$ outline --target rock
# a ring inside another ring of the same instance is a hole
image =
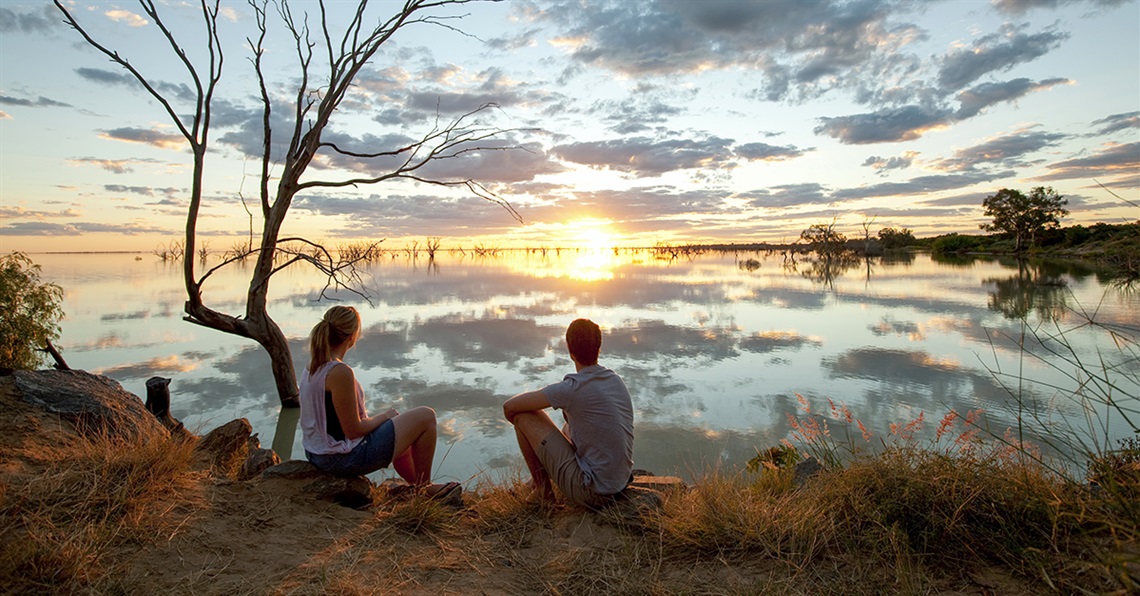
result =
[[[142,442],[167,439],[171,434],[145,408],[139,397],[123,389],[119,383],[108,378],[81,371],[44,370],[38,371],[21,371],[13,371],[12,378],[23,401],[61,417],[74,425],[78,434],[87,436],[103,434],[112,437]]]
[[[304,460],[289,460],[266,469],[261,474],[261,478],[271,479],[275,478],[286,479],[306,479],[315,477],[324,474],[316,466],[309,462]]]
[[[248,457],[243,464],[238,474],[238,480],[248,480],[258,476],[264,471],[281,463],[279,457],[273,449],[252,448]]]
[[[323,473],[301,489],[314,495],[319,499],[331,501],[344,506],[356,509],[360,509],[371,505],[373,501],[372,492],[373,484],[364,476],[341,477]]]
[[[812,477],[820,473],[824,469],[819,461],[813,456],[795,464],[793,471],[793,486],[797,488],[801,487]]]
[[[364,476],[348,477],[340,477],[322,472],[309,462],[302,460],[291,460],[269,467],[260,473],[261,480],[310,480],[300,490],[317,498],[334,502],[349,507],[358,509],[369,506],[373,502],[372,489],[374,485]]]
[[[200,463],[217,473],[229,477],[235,476],[249,455],[249,447],[252,431],[250,423],[241,417],[211,431],[200,439],[194,450],[196,456]]]
[[[609,517],[616,517],[620,522],[636,525],[641,523],[642,516],[660,510],[664,503],[664,498],[661,492],[648,488],[630,485],[615,497],[611,503],[601,509]]]

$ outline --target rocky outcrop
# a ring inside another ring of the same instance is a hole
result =
[[[793,486],[797,488],[802,487],[811,478],[817,475],[823,471],[823,466],[815,457],[811,456],[795,464],[793,468]]]
[[[260,481],[305,481],[301,489],[305,493],[312,494],[318,498],[358,509],[371,505],[374,499],[373,494],[374,485],[364,476],[344,477],[335,476],[321,471],[308,461],[290,460],[268,468],[260,473]]]
[[[148,413],[139,397],[127,391],[117,381],[83,371],[42,370],[38,371],[13,371],[12,377],[18,393],[23,401],[70,422],[82,436],[103,435],[135,441],[165,440],[170,434],[156,418]]]
[[[242,466],[249,453],[249,443],[252,436],[252,427],[247,419],[239,418],[212,430],[200,439],[194,449],[196,459],[200,466],[209,469],[217,475],[229,477],[236,477],[238,471]]]

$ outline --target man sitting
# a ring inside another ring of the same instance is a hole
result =
[[[598,508],[609,502],[612,496],[624,489],[631,479],[633,442],[633,411],[631,397],[625,384],[615,372],[597,363],[601,345],[601,332],[599,326],[587,319],[577,319],[570,324],[566,332],[566,344],[577,371],[565,376],[561,382],[549,385],[540,390],[521,393],[504,402],[504,415],[514,426],[521,451],[532,477],[533,485],[544,500],[554,500],[552,480],[569,501],[591,508]],[[560,430],[544,410],[549,407],[562,410],[567,424]]]

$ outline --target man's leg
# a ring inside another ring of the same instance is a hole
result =
[[[533,486],[543,499],[549,501],[554,500],[554,493],[549,474],[541,462],[536,451],[541,442],[552,432],[560,432],[544,410],[516,414],[513,421],[516,432],[516,436],[525,462],[531,474]]]

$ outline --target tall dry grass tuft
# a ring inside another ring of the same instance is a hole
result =
[[[818,510],[825,519],[817,527],[827,529],[814,537],[825,555],[869,559],[895,574],[896,585],[927,586],[930,577],[945,577],[996,564],[1026,581],[1036,581],[1060,590],[1136,588],[1135,547],[1138,536],[1135,500],[1127,498],[1129,482],[1135,488],[1140,453],[1123,449],[1090,468],[1103,482],[1090,486],[1066,473],[1067,468],[1009,429],[999,435],[987,427],[984,412],[977,410],[962,416],[951,409],[927,438],[919,439],[926,421],[924,412],[909,421],[889,424],[889,432],[877,438],[843,408],[831,402],[830,412],[815,413],[808,401],[800,397],[802,417],[788,417],[799,448],[829,464],[827,471],[796,492],[786,506]],[[772,490],[768,475],[785,471],[776,448],[758,454],[748,467],[762,474],[755,484],[778,500],[787,494]]]
[[[832,538],[833,530],[825,513],[826,504],[804,499],[802,495],[789,490],[791,481],[780,478],[776,483],[788,487],[773,491],[771,486],[758,486],[748,483],[743,476],[714,471],[698,480],[690,491],[669,496],[660,514],[650,518],[647,533],[659,535],[665,554],[672,558],[696,557],[701,560],[736,559],[763,557],[796,567],[802,566],[811,561]]]
[[[9,587],[16,591],[80,591],[107,588],[114,583],[105,555],[109,549],[142,541],[161,532],[163,528],[147,527],[151,506],[170,491],[177,478],[189,467],[192,444],[174,441],[129,445],[118,439],[99,437],[78,441],[60,451],[58,459],[36,471],[8,478],[0,505],[0,519],[4,528],[0,542],[0,575],[16,583]]]

